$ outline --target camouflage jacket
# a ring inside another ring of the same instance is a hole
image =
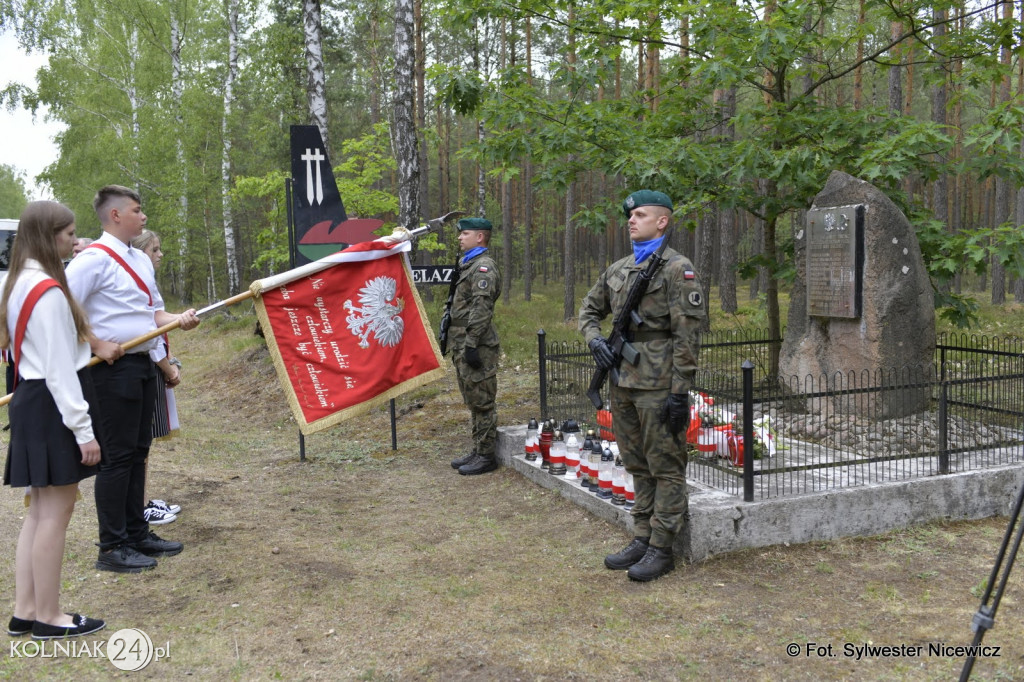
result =
[[[451,324],[449,332],[449,348],[456,354],[466,347],[498,346],[499,342],[497,333],[492,321],[494,306],[501,292],[501,281],[495,264],[487,251],[459,266],[458,280],[450,312],[451,316]]]
[[[619,368],[621,387],[643,389],[669,389],[673,393],[686,393],[691,387],[696,370],[699,350],[699,329],[706,314],[700,285],[690,261],[671,248],[666,248],[664,256],[667,261],[659,270],[641,301],[638,311],[643,320],[642,331],[630,330],[637,336],[633,344],[641,354],[635,366],[623,361]],[[583,300],[579,313],[578,328],[588,342],[601,335],[600,322],[608,315],[617,316],[637,275],[647,264],[636,265],[632,253],[605,270]]]

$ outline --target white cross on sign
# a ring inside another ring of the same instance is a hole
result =
[[[308,147],[299,159],[306,162],[306,177],[307,201],[312,206],[314,202],[314,191],[315,193],[316,204],[322,204],[323,200],[323,189],[320,162],[326,158],[318,147],[312,153]],[[315,191],[314,189],[312,171],[312,162],[316,161],[316,178]]]

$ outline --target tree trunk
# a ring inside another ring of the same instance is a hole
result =
[[[660,51],[656,43],[647,43],[647,57],[645,64],[644,86],[647,91],[649,100],[649,109],[654,113],[658,107],[660,83]],[[661,33],[659,13],[655,12],[650,12],[647,17],[651,27],[649,35],[655,36]]]
[[[236,240],[230,200],[231,176],[231,155],[232,145],[229,124],[233,101],[233,87],[238,71],[238,13],[237,0],[226,0],[226,7],[228,23],[228,51],[227,70],[224,83],[222,129],[223,146],[221,167],[223,219],[226,263],[228,283],[228,295],[233,296],[238,293],[240,279],[237,260]]]
[[[303,0],[303,28],[307,75],[307,97],[311,122],[318,127],[324,143],[326,155],[330,158],[330,150],[328,134],[328,118],[326,92],[326,80],[323,56],[321,6],[320,0]]]
[[[395,157],[397,163],[399,208],[398,225],[413,230],[419,223],[420,214],[419,203],[419,148],[414,116],[415,43],[414,38],[414,17],[413,0],[394,0],[394,92],[392,130]]]
[[[191,299],[191,292],[187,284],[189,234],[188,223],[188,187],[189,169],[186,163],[184,133],[183,106],[184,82],[182,73],[180,20],[176,11],[172,10],[171,14],[170,53],[171,61],[172,93],[175,121],[175,156],[181,175],[180,193],[178,199],[178,252],[179,260],[172,279],[172,292],[177,294],[182,304],[187,304]]]
[[[1010,220],[1011,198],[1011,190],[1009,181],[998,174],[995,178],[995,195],[993,227],[997,227]],[[1003,45],[1000,51],[1000,62],[1003,67],[1003,75],[1000,83],[999,104],[1005,104],[1011,100],[1011,46]],[[1002,304],[1006,301],[1005,282],[1005,266],[993,260],[993,275],[992,304]],[[1009,2],[1003,2],[1003,21],[1008,22],[1012,21],[1013,4]]]
[[[575,229],[573,218],[576,212],[576,181],[570,181],[566,189],[565,202],[565,223],[563,255],[564,259],[564,277],[563,288],[564,292],[563,307],[563,320],[567,322],[574,318],[576,314],[575,287],[576,268]],[[572,164],[573,159],[570,155],[569,163]]]
[[[1020,226],[1024,225],[1024,186],[1018,186],[1016,193],[1016,224]],[[1024,101],[1024,60],[1018,59],[1018,86],[1017,93],[1018,101]],[[1016,282],[1014,294],[1015,300],[1019,302],[1024,301],[1024,279],[1018,278]],[[1019,156],[1024,157],[1024,139],[1022,139],[1019,146]],[[1020,24],[1024,27],[1024,2],[1021,5],[1021,17]],[[1018,42],[1018,50],[1020,46]]]
[[[510,180],[505,180],[501,183],[502,237],[502,296],[505,303],[509,303],[512,284],[513,223],[512,208],[512,189]]]
[[[695,265],[700,277],[700,281],[705,302],[709,300],[712,283],[713,260],[714,245],[717,238],[716,229],[718,225],[718,209],[717,204],[711,204],[701,218],[698,226],[699,231],[697,249],[697,261]],[[710,329],[710,318],[705,316],[702,330]]]
[[[891,116],[901,115],[903,110],[902,73],[901,57],[902,53],[901,45],[897,44],[891,50],[891,59],[894,63],[888,69],[888,110]],[[902,22],[892,21],[890,25],[890,37],[895,41],[903,32]]]
[[[532,187],[532,178],[533,170],[532,161],[529,154],[525,161],[522,181],[523,193],[523,210],[524,236],[523,259],[524,301],[530,302],[532,293],[533,265],[532,237],[533,233],[534,198]],[[526,75],[528,84],[532,88],[532,24],[528,16],[525,22]]]
[[[430,218],[443,213],[439,210],[432,210],[429,198],[429,171],[430,167],[429,154],[425,133],[427,129],[426,119],[425,80],[425,54],[424,29],[422,11],[422,0],[414,0],[414,16],[416,41],[415,48],[416,111],[418,147],[418,166],[420,170],[419,195],[419,206],[422,216]]]
[[[725,312],[734,313],[738,309],[736,293],[737,284],[736,277],[737,253],[736,209],[731,208],[719,209],[719,293],[721,309]],[[735,140],[736,132],[733,120],[736,112],[737,88],[730,88],[723,91],[722,110],[722,135],[727,144]]]
[[[476,215],[481,216],[486,216],[486,174],[482,163],[477,163],[476,198],[477,204]],[[486,135],[485,126],[482,119],[477,121],[477,141],[482,145]]]
[[[779,358],[781,346],[781,316],[778,295],[778,281],[776,277],[770,275],[767,279],[766,294],[766,300],[769,338],[773,341],[769,347],[769,364],[771,376],[779,376]],[[778,256],[776,244],[776,238],[777,216],[771,215],[765,222],[765,253],[769,262],[776,262]],[[774,193],[775,189],[773,182],[769,182],[769,191]]]
[[[1018,187],[1016,194],[1016,222],[1018,226],[1024,225],[1024,187]],[[1020,302],[1024,301],[1024,279],[1018,278],[1015,283],[1014,296],[1016,301]],[[1019,147],[1020,156],[1024,157],[1024,140],[1022,140]]]
[[[450,132],[448,111],[443,102],[443,98],[435,97],[436,113],[436,125],[438,141],[438,194],[439,198],[438,215],[443,214],[453,209],[450,196],[450,165],[449,160]],[[435,50],[439,49],[438,41],[435,41]]]

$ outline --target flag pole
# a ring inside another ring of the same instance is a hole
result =
[[[180,321],[176,320],[145,334],[130,340],[120,345],[124,350],[128,350],[167,333],[180,327]],[[246,291],[223,300],[197,311],[196,316],[202,316],[223,307],[227,307],[251,298],[255,295],[252,291]],[[92,356],[86,366],[89,367],[97,365],[105,361],[97,356]],[[0,398],[0,407],[9,404],[13,394],[8,394]]]

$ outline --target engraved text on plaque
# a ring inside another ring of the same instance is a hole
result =
[[[861,303],[861,276],[863,261],[864,205],[859,205],[832,207],[816,207],[808,210],[806,220],[806,257],[807,313],[811,316],[846,318],[859,318]]]

